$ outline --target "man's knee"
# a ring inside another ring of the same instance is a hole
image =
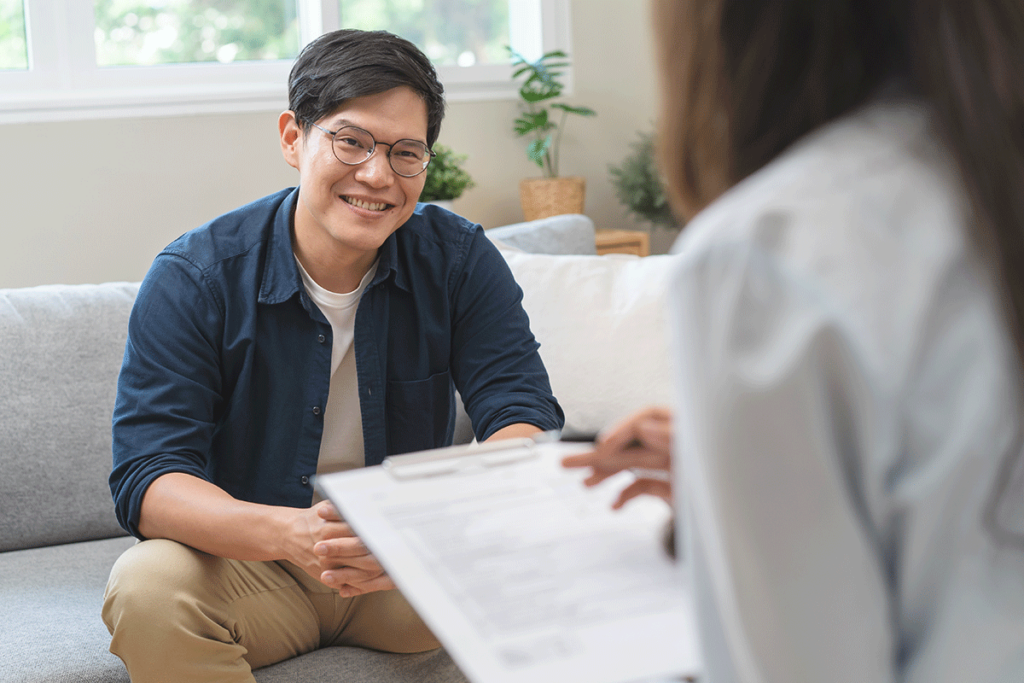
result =
[[[180,601],[193,602],[186,597],[191,593],[202,588],[206,582],[207,563],[210,557],[185,545],[169,540],[155,539],[141,542],[127,550],[114,564],[107,584],[103,607],[103,619],[112,635],[118,623],[137,615],[150,623],[156,622],[155,616],[168,616],[174,603]]]

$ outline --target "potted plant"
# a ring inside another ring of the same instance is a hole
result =
[[[672,229],[680,227],[671,209],[665,190],[664,182],[656,160],[655,137],[653,132],[639,132],[637,140],[630,145],[631,151],[619,165],[608,165],[612,184],[620,202],[634,215],[655,227],[661,226]]]
[[[466,159],[466,155],[457,154],[449,147],[436,143],[433,148],[435,155],[427,166],[425,183],[419,199],[422,202],[434,203],[452,211],[452,201],[460,197],[465,190],[472,188],[475,184],[469,174],[462,166]]]
[[[559,177],[559,168],[561,139],[568,115],[593,116],[597,113],[586,107],[571,106],[555,100],[563,94],[564,86],[560,79],[564,69],[569,65],[568,54],[559,50],[549,52],[531,62],[508,46],[514,70],[512,79],[521,79],[518,93],[524,108],[514,123],[514,132],[521,137],[528,137],[527,156],[543,171],[543,177],[525,179],[520,182],[520,198],[526,220],[567,213],[583,213],[586,180],[581,177]]]

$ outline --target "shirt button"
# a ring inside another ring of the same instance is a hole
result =
[[[317,341],[321,344],[325,343],[326,338],[324,334],[319,334],[317,338]]]
[[[301,482],[304,486],[308,485],[310,480],[308,476],[303,475],[301,478]]]
[[[319,416],[321,413],[321,408],[318,406],[314,406],[312,409],[313,414]]]

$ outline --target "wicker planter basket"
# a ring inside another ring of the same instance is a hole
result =
[[[584,213],[585,189],[585,178],[577,176],[569,177],[541,178],[528,178],[520,181],[520,197],[524,216],[526,221],[562,214],[580,214]]]

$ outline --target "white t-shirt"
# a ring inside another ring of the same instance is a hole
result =
[[[378,265],[376,261],[364,276],[356,290],[348,293],[336,293],[324,289],[313,280],[296,258],[296,262],[306,291],[331,325],[333,337],[329,396],[324,415],[324,425],[317,469],[318,474],[352,469],[364,466],[365,459],[354,347],[354,329],[359,300],[375,273]]]
[[[675,487],[690,513],[695,589],[710,683],[883,683],[1024,682],[1024,548],[988,519],[989,506],[1001,499],[1002,466],[1020,456],[1021,375],[995,288],[971,241],[967,202],[953,165],[931,129],[927,110],[912,103],[879,103],[812,133],[717,200],[690,223],[674,249],[682,256],[669,293],[676,391]],[[1019,513],[1024,510],[1020,486],[1004,500]]]

